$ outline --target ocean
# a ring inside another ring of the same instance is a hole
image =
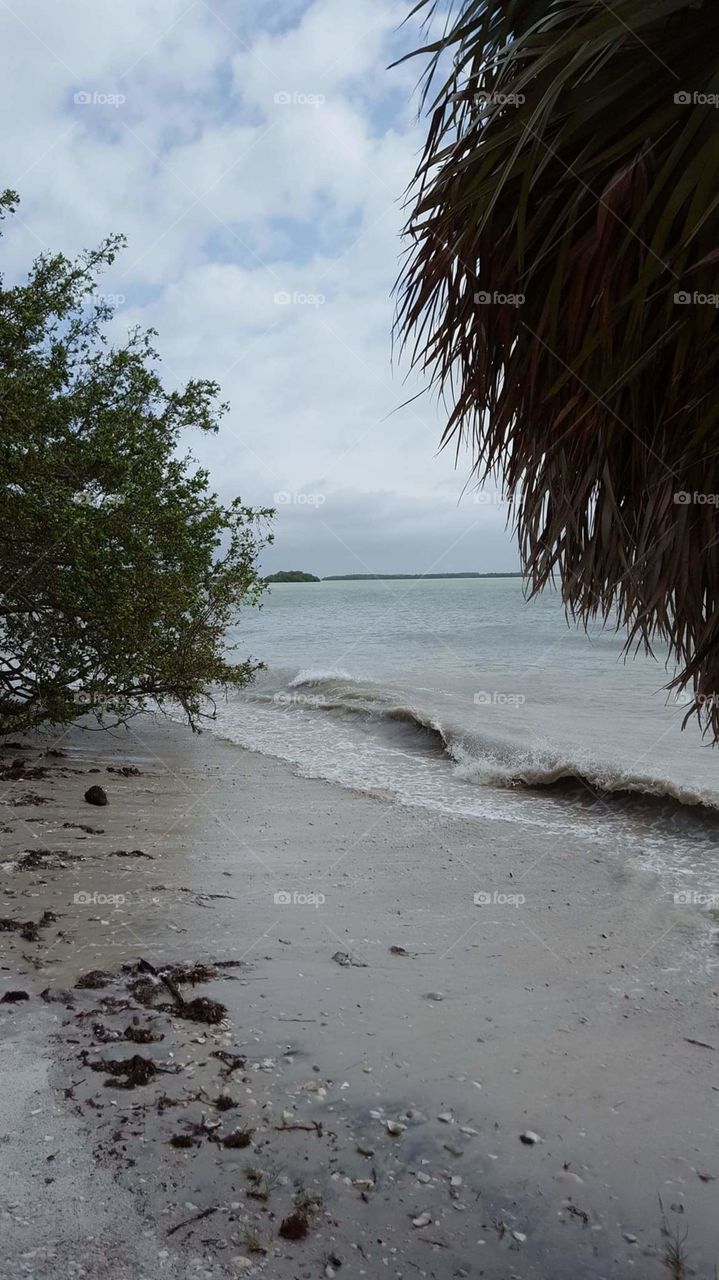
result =
[[[478,818],[500,819],[557,839],[590,841],[607,854],[635,861],[663,878],[669,892],[692,892],[719,907],[719,755],[692,720],[682,732],[685,709],[664,687],[670,678],[663,653],[623,658],[621,634],[596,626],[588,632],[567,622],[559,597],[551,590],[527,602],[520,579],[462,579],[279,584],[269,589],[262,610],[247,613],[235,638],[240,658],[250,654],[267,665],[250,687],[219,702],[215,732],[249,748],[287,760],[305,775],[326,778],[350,788],[379,790],[397,802]]]

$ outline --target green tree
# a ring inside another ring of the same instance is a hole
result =
[[[4,493],[0,540],[0,732],[12,732],[44,722],[71,723],[82,711],[125,719],[148,704],[181,706],[193,728],[212,711],[212,693],[219,686],[244,686],[258,665],[252,659],[236,663],[224,639],[242,604],[256,604],[263,587],[257,571],[257,555],[268,540],[269,509],[250,509],[238,498],[224,506],[209,487],[208,473],[180,450],[180,436],[189,427],[213,433],[226,406],[217,403],[219,388],[210,381],[191,381],[181,390],[166,391],[158,375],[153,331],[134,331],[121,347],[110,344],[104,329],[113,309],[97,297],[97,274],[112,262],[124,241],[116,236],[75,262],[61,255],[39,257],[25,283],[9,288],[0,278],[0,472]],[[18,196],[8,191],[0,199],[0,217],[13,211]]]
[[[268,576],[265,580],[265,584],[282,583],[295,583],[318,582],[321,580],[316,576],[304,571],[280,571]]]
[[[516,519],[523,562],[535,591],[558,574],[567,606],[578,618],[615,617],[628,632],[627,647],[664,641],[678,668],[674,686],[694,689],[694,707],[719,736],[719,402],[716,392],[719,350],[719,7],[713,0],[458,0],[445,9],[432,0],[418,0],[415,10],[444,24],[441,33],[427,35],[429,130],[411,196],[408,255],[400,284],[398,327],[416,362],[427,371],[449,408],[444,440],[469,443],[478,480],[501,471]]]

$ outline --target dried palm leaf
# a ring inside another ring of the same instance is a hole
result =
[[[426,22],[424,102],[431,111],[426,144],[410,193],[409,246],[398,286],[397,335],[449,407],[443,443],[470,444],[476,480],[502,473],[532,593],[558,576],[567,610],[582,621],[613,617],[627,632],[627,649],[665,642],[677,670],[670,687],[692,689],[691,711],[719,738],[719,396],[716,389],[719,285],[719,3],[709,0],[463,0],[450,11],[441,37],[429,39],[439,12],[435,0],[418,0]]]

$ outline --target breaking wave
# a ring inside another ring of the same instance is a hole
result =
[[[442,722],[420,707],[408,704],[372,679],[357,678],[342,670],[303,670],[277,687],[277,676],[249,692],[249,700],[291,710],[295,708],[350,718],[369,731],[392,735],[397,745],[445,755],[460,780],[480,786],[511,789],[550,789],[575,793],[583,791],[586,799],[633,797],[703,810],[707,817],[719,818],[719,795],[698,786],[684,785],[657,774],[637,772],[622,764],[592,759],[581,749],[562,751],[550,742],[526,747],[503,737]]]

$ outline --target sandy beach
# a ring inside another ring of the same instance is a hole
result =
[[[296,774],[287,764],[144,715],[111,734],[78,729],[2,745],[2,1074],[1,1277],[255,1276],[277,1277],[544,1277],[713,1276],[719,1249],[716,1227],[719,1032],[711,920],[694,906],[675,903],[655,876],[601,856],[596,847],[511,830],[508,823],[448,817]],[[108,805],[93,807],[82,796],[95,783],[107,790]],[[689,1270],[667,1270],[680,1240]]]

